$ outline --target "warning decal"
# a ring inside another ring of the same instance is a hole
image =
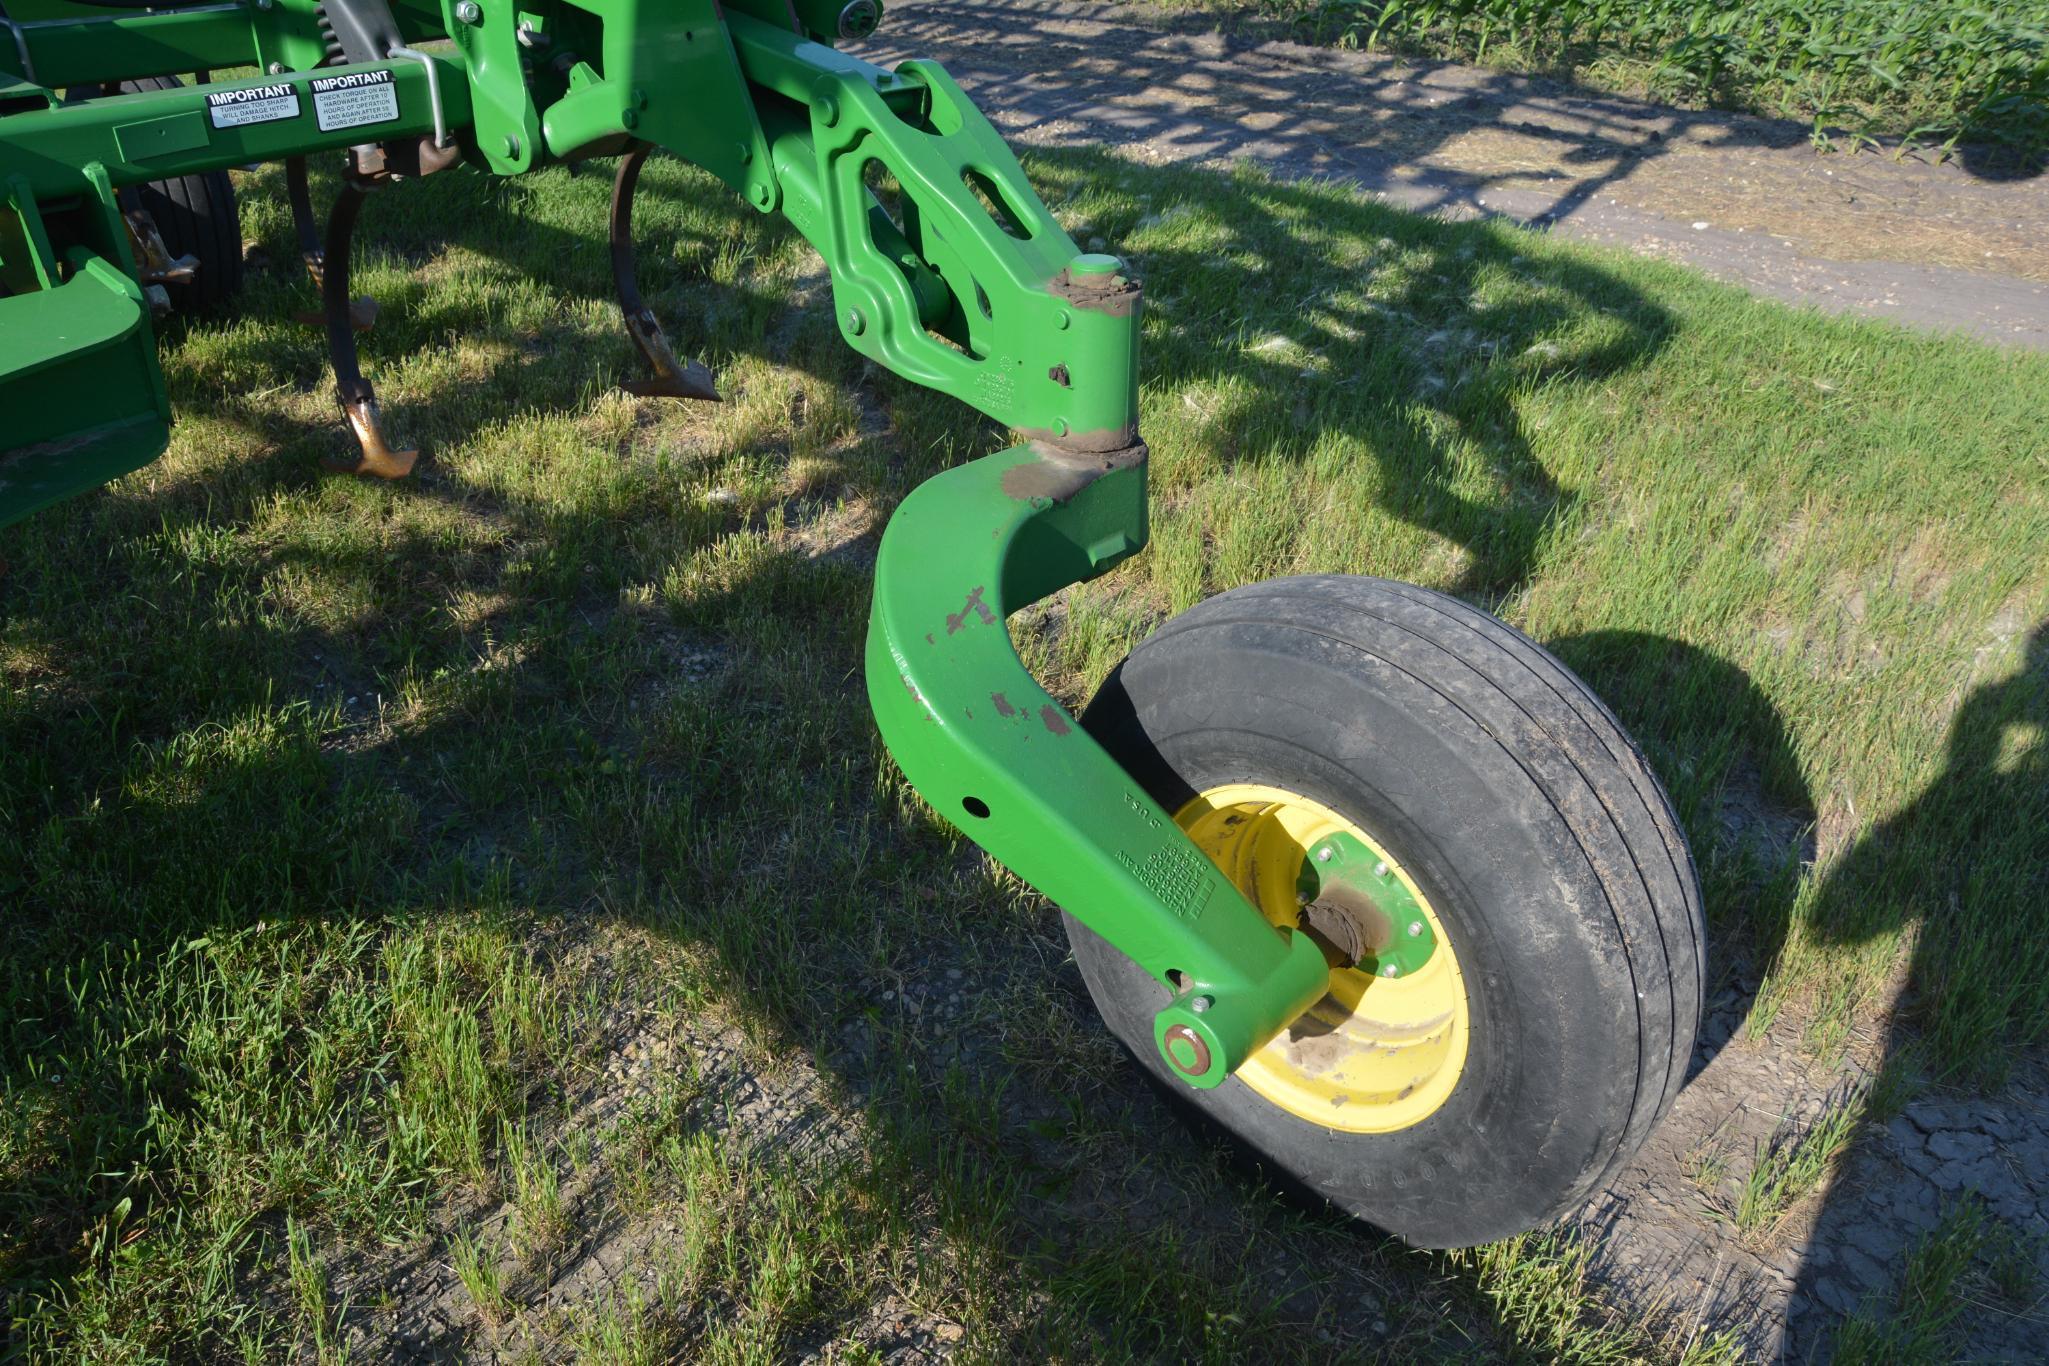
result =
[[[399,117],[399,105],[392,70],[382,69],[314,79],[310,83],[318,130],[325,132],[396,121]]]
[[[206,98],[212,128],[222,129],[296,118],[301,112],[298,94],[290,84],[275,84],[249,88],[212,92]]]

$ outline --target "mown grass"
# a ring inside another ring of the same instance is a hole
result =
[[[1304,25],[1320,40],[1407,54],[1558,73],[1603,89],[1811,120],[1818,142],[1847,134],[1851,147],[1883,137],[1948,150],[1965,139],[2006,145],[2021,166],[2049,152],[2049,24],[2032,0],[1989,0],[1968,4],[1932,4],[1913,0],[1548,0],[1261,0],[1260,7]],[[1162,0],[1208,7],[1212,0]]]
[[[610,389],[630,359],[606,293],[603,176],[437,177],[375,201],[362,286],[385,304],[365,353],[395,427],[433,452],[421,478],[385,487],[322,476],[315,459],[340,441],[317,334],[287,321],[308,292],[286,267],[256,277],[242,314],[172,325],[164,356],[181,423],[162,463],[0,535],[0,897],[0,1264],[10,1344],[33,1356],[104,1361],[336,1352],[449,1317],[471,1341],[619,1359],[760,1360],[909,1339],[983,1359],[1717,1356],[1727,1343],[1614,1314],[1590,1287],[1577,1234],[1428,1258],[1274,1202],[1162,1115],[1094,1025],[1050,908],[995,872],[906,792],[873,739],[858,674],[872,535],[919,479],[1002,439],[961,408],[864,368],[840,350],[809,254],[691,172],[657,166],[641,213],[644,285],[731,399],[716,410],[640,404]],[[1764,975],[1760,1015],[1825,1052],[1903,1011],[1935,1071],[1986,1083],[2041,1040],[2049,994],[2043,733],[2049,583],[2042,359],[1784,311],[1657,264],[1563,246],[1508,226],[1424,222],[1333,190],[1062,153],[1031,168],[1075,234],[1127,250],[1149,282],[1145,408],[1157,502],[1152,551],[1019,623],[1024,650],[1073,701],[1157,620],[1208,593],[1269,575],[1319,568],[1385,574],[1464,592],[1549,642],[1613,702],[1671,788],[1700,858],[1721,980]],[[278,181],[249,179],[248,226],[278,263],[293,260]],[[579,1260],[595,1244],[630,1270],[599,1285]]]

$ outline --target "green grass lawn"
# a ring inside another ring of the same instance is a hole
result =
[[[908,793],[874,739],[858,675],[874,533],[919,480],[1004,439],[968,411],[867,368],[838,344],[815,257],[696,173],[657,163],[637,214],[644,286],[680,344],[717,368],[728,404],[663,407],[615,391],[632,357],[610,300],[602,231],[610,176],[436,177],[373,200],[360,286],[385,306],[364,353],[395,431],[431,452],[419,478],[385,486],[320,473],[343,437],[295,258],[278,175],[245,177],[245,230],[268,249],[240,317],[171,323],[163,352],[179,425],[160,463],[0,535],[0,1282],[8,1345],[41,1359],[330,1357],[420,1321],[419,1284],[473,1345],[610,1360],[768,1361],[820,1349],[871,1360],[891,1314],[971,1359],[1462,1357],[1477,1352],[1608,1361],[1680,1354],[1661,1326],[1613,1315],[1583,1284],[1586,1247],[1566,1233],[1431,1257],[1276,1202],[1162,1114],[1095,1024],[1051,907],[1003,876]],[[1715,982],[1753,996],[1751,1032],[1831,1060],[1876,1031],[1904,1081],[1989,1086],[2042,1042],[2049,1003],[2049,433],[2049,359],[1784,310],[1671,268],[1492,225],[1423,221],[1328,188],[1050,153],[1028,167],[1076,238],[1128,252],[1148,283],[1144,406],[1157,504],[1150,552],[1017,621],[1026,657],[1073,703],[1153,624],[1211,592],[1278,573],[1342,569],[1456,590],[1550,644],[1615,706],[1675,795],[1706,886]],[[578,1256],[597,1239],[628,1274],[576,1294]]]

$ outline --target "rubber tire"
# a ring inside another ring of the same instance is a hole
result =
[[[1174,619],[1124,660],[1087,707],[1082,723],[1171,814],[1200,791],[1236,781],[1273,785],[1315,799],[1359,824],[1412,872],[1442,919],[1467,982],[1471,1037],[1461,1079],[1440,1109],[1408,1129],[1377,1135],[1328,1130],[1275,1107],[1234,1078],[1204,1093],[1172,1079],[1153,1045],[1152,1022],[1167,989],[1070,916],[1066,925],[1076,961],[1106,1024],[1166,1093],[1255,1153],[1264,1169],[1421,1248],[1473,1245],[1538,1227],[1579,1206],[1632,1157],[1679,1090],[1690,1058],[1704,984],[1703,928],[1696,872],[1665,793],[1614,715],[1560,662],[1508,625],[1455,599],[1409,585],[1357,576],[1278,579],[1225,593]]]
[[[220,306],[239,292],[243,281],[242,243],[237,200],[228,172],[217,170],[147,183],[139,187],[139,205],[151,215],[166,246],[173,258],[189,254],[198,258],[200,267],[189,285],[166,287],[174,306],[184,312],[201,312]],[[120,81],[117,93],[126,94],[179,88],[182,83],[175,76],[152,76]]]

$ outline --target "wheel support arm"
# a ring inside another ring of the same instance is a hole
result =
[[[1177,1075],[1199,1088],[1214,1087],[1326,991],[1329,972],[1323,953],[1307,936],[1276,930],[1024,668],[1004,626],[1008,614],[1067,585],[1095,577],[1141,548],[1146,535],[1145,448],[1084,458],[1027,444],[957,467],[924,483],[900,506],[885,533],[879,553],[866,661],[870,700],[884,739],[908,778],[936,809],[1016,874],[1057,902],[1166,985],[1172,997],[1155,1019],[1155,1041]]]

